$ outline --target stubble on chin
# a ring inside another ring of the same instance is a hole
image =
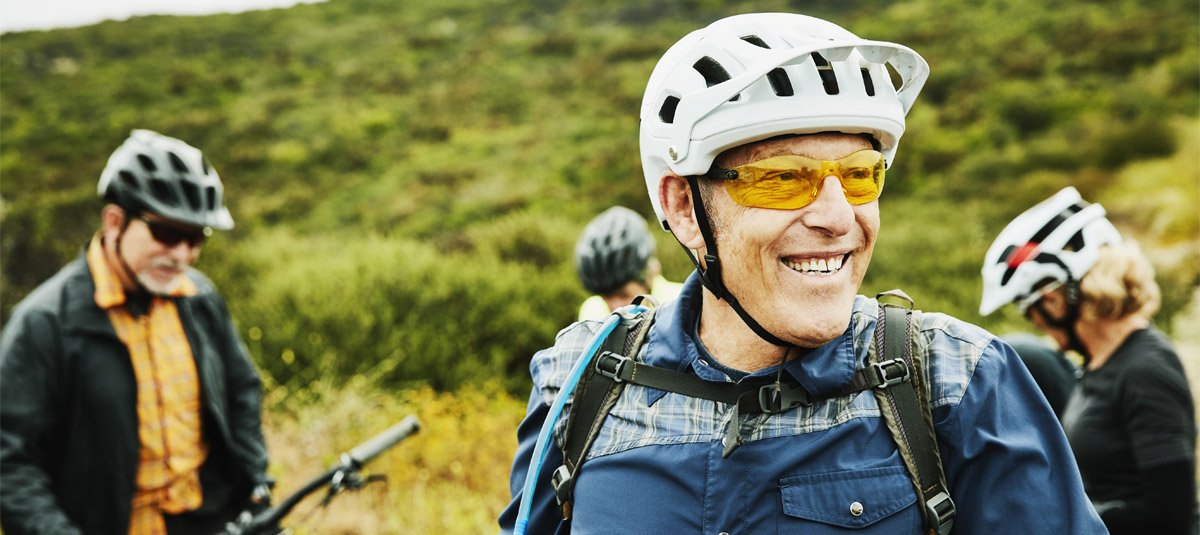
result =
[[[854,295],[847,297],[840,292],[811,290],[806,296],[805,305],[798,307],[786,307],[791,309],[784,319],[788,324],[782,331],[791,333],[793,340],[803,347],[815,347],[825,344],[843,334],[849,326],[853,309]]]

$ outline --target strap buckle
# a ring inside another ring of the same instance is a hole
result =
[[[609,378],[619,383],[625,381],[626,371],[627,365],[633,360],[629,357],[608,351],[605,351],[596,357],[594,364],[595,371],[600,374]]]
[[[807,392],[799,385],[772,383],[759,387],[758,396],[759,407],[763,413],[770,414],[780,413],[801,405],[811,405]]]
[[[939,535],[948,535],[952,529],[956,512],[956,506],[946,491],[942,491],[925,501],[927,518],[936,522],[936,530]]]
[[[893,385],[904,382],[910,379],[910,370],[906,362],[902,359],[897,358],[890,360],[871,364],[877,374],[878,382],[872,387],[877,388],[887,388]]]
[[[562,510],[564,519],[570,519],[571,515],[571,503],[573,488],[573,475],[570,469],[565,464],[559,466],[553,473],[551,479],[551,484],[554,490],[556,499]]]

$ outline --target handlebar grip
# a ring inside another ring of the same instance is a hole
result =
[[[409,415],[401,421],[372,438],[350,450],[347,454],[351,460],[361,466],[367,463],[384,451],[390,448],[400,441],[419,431],[420,427],[419,421],[415,415]]]

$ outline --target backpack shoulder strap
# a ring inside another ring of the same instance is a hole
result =
[[[594,363],[582,375],[577,385],[567,421],[559,444],[563,452],[564,464],[554,471],[552,483],[564,520],[570,520],[574,483],[582,464],[604,421],[623,391],[626,382],[610,374],[601,373]],[[600,362],[599,357],[609,354],[636,359],[645,342],[657,308],[650,307],[647,311],[633,316],[621,315],[620,323],[600,345],[599,353],[592,363]]]
[[[881,313],[876,327],[873,351],[868,351],[868,365],[875,367],[903,364],[905,377],[895,382],[890,381],[873,390],[884,420],[897,446],[912,480],[922,507],[927,533],[942,535],[948,534],[953,526],[955,506],[949,494],[932,421],[930,393],[927,380],[928,360],[916,347],[916,340],[920,327],[920,312],[913,310],[913,301],[897,289],[878,295],[877,299],[889,296],[907,301],[907,306],[880,303]]]

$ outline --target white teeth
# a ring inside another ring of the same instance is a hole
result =
[[[840,255],[826,259],[802,260],[798,262],[785,260],[783,264],[796,271],[810,273],[832,273],[841,269],[844,256]]]

